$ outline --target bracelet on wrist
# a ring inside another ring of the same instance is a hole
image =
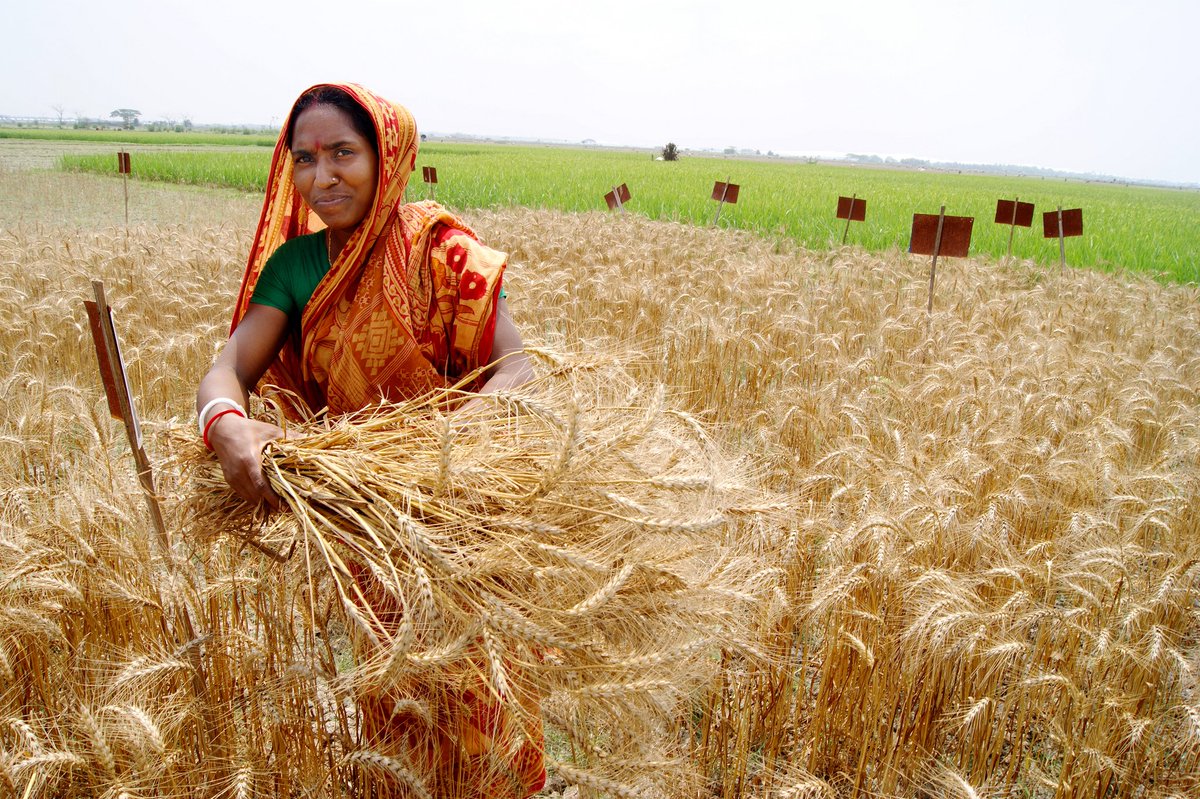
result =
[[[216,421],[227,414],[235,414],[243,418],[247,417],[240,407],[235,407],[222,410],[212,415],[205,425],[202,435],[203,443],[208,450],[213,450],[209,440],[209,435]]]
[[[198,432],[203,436],[205,430],[208,424],[211,420],[210,416],[213,410],[220,404],[224,404],[238,410],[243,417],[246,417],[246,412],[244,407],[240,403],[233,399],[226,397],[216,397],[207,402],[200,411],[198,415]]]

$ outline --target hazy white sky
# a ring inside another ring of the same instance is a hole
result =
[[[313,82],[354,80],[409,106],[422,130],[652,146],[674,141],[683,149],[733,146],[798,154],[868,153],[967,162],[1023,164],[1136,178],[1200,183],[1200,4],[1192,0],[790,0],[557,0],[296,0],[270,3],[257,0],[30,0],[5,7],[0,115],[53,116],[57,104],[69,115],[104,116],[119,106],[144,111],[143,122],[188,117],[198,123],[279,123],[298,93]]]

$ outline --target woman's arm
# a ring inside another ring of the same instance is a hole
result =
[[[284,312],[268,306],[252,304],[199,386],[197,396],[197,411],[218,397],[233,399],[246,408],[250,392],[277,355],[286,335],[288,318]],[[282,436],[283,432],[278,426],[226,413],[209,426],[208,441],[220,461],[226,481],[242,498],[253,503],[264,501],[275,507],[279,501],[267,482],[261,466],[262,450],[268,442]]]
[[[505,298],[499,298],[497,306],[497,317],[489,369],[486,373],[486,380],[478,393],[487,393],[516,387],[522,385],[533,377],[532,367],[524,351],[522,337],[510,317]]]

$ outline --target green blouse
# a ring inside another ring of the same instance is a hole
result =
[[[331,266],[328,256],[325,230],[292,238],[284,243],[271,255],[260,276],[251,298],[251,302],[279,309],[287,315],[297,328],[304,308],[320,282],[328,272]]]

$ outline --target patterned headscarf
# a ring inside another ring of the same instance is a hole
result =
[[[405,186],[416,162],[418,133],[409,111],[355,84],[318,84],[304,93],[329,86],[343,90],[366,109],[374,124],[378,142],[379,178],[373,203],[305,307],[301,320],[301,342],[289,341],[260,382],[260,389],[272,384],[301,398],[308,409],[282,401],[291,416],[328,407],[333,414],[359,410],[381,399],[403,400],[433,390],[489,362],[498,296],[506,255],[480,245],[466,223],[434,202],[403,204]],[[272,253],[288,239],[321,229],[324,225],[304,202],[294,184],[287,126],[275,147],[264,205],[235,308],[231,333],[246,313],[257,281]]]

